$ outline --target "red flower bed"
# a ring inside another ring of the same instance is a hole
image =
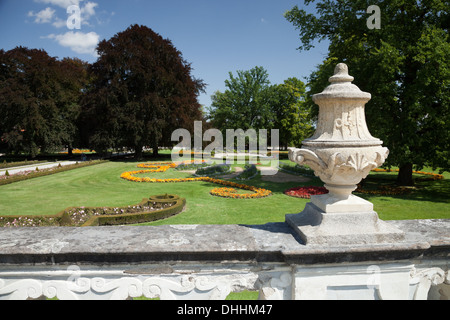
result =
[[[307,187],[298,187],[286,190],[284,193],[289,196],[295,197],[299,198],[310,199],[311,195],[320,195],[329,193],[329,192],[325,187],[309,186]]]

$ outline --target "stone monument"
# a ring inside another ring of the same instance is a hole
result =
[[[383,142],[371,135],[366,124],[365,105],[371,98],[371,94],[363,92],[351,82],[355,79],[349,75],[347,65],[342,63],[337,65],[335,73],[329,80],[331,84],[321,93],[313,96],[313,100],[319,107],[319,116],[316,131],[314,136],[304,141],[302,149],[290,149],[289,156],[290,160],[301,165],[307,165],[313,169],[316,175],[324,182],[329,194],[311,197],[311,202],[307,204],[305,210],[298,214],[286,216],[286,222],[293,227],[307,244],[349,245],[358,244],[398,242],[404,240],[404,233],[396,228],[379,219],[378,214],[374,211],[373,204],[351,193],[357,189],[357,184],[367,177],[371,170],[383,165],[389,154],[389,150],[382,146]]]

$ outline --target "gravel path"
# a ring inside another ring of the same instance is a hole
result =
[[[36,166],[39,170],[43,169],[47,169],[55,167],[58,167],[60,163],[62,167],[63,166],[64,166],[76,164],[76,161],[63,161],[59,162],[53,162],[43,163],[18,167],[10,168],[0,169],[0,176],[6,175],[5,174],[7,170],[10,175],[16,174],[20,172],[28,171],[32,170],[36,170]]]

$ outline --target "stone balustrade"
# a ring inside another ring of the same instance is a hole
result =
[[[449,257],[450,253],[449,220],[413,220],[386,222],[406,233],[403,240],[395,243],[339,245],[304,244],[296,232],[286,222],[255,226],[235,225],[182,225],[151,227],[34,228],[0,229],[0,299],[26,299],[53,298],[72,300],[115,299],[122,300],[136,297],[159,298],[163,300],[223,300],[231,293],[245,290],[258,291],[260,300],[361,299],[448,299],[450,294]]]

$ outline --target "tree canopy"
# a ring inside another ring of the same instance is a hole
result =
[[[202,119],[201,107],[197,99],[198,95],[204,88],[203,82],[193,78],[191,65],[182,58],[182,54],[173,45],[170,40],[164,38],[145,26],[133,25],[126,30],[117,34],[109,40],[100,42],[98,47],[99,59],[91,66],[91,72],[93,79],[85,98],[84,109],[84,117],[91,131],[90,143],[100,150],[112,147],[127,147],[136,150],[136,156],[140,158],[144,145],[153,147],[154,154],[158,154],[158,147],[169,140],[171,136],[169,132],[177,128],[193,129],[193,121]]]
[[[81,95],[81,90],[85,84],[86,65],[80,60],[67,58],[60,61],[49,56],[44,50],[30,49],[21,46],[6,52],[0,49],[0,115],[0,139],[10,152],[24,152],[34,157],[40,152],[54,151],[64,147],[71,147],[77,139],[77,133],[76,120],[80,112],[79,102]]]
[[[430,0],[408,1],[404,0],[382,1],[347,0],[339,1],[326,0],[320,1],[306,0],[304,4],[316,3],[317,16],[295,7],[284,15],[299,31],[301,43],[299,50],[308,50],[314,46],[314,41],[328,39],[330,43],[328,57],[310,77],[310,95],[320,92],[328,85],[327,81],[335,65],[340,62],[347,63],[356,85],[374,96],[365,109],[371,133],[382,139],[391,152],[386,165],[400,167],[398,183],[404,185],[413,185],[412,175],[413,165],[420,169],[426,165],[443,170],[450,170],[449,156],[450,148],[450,59],[450,40],[449,36],[450,16],[450,2],[443,0]],[[381,10],[381,29],[369,29],[366,24],[371,15],[366,11],[369,5],[378,5]]]
[[[99,59],[94,63],[89,64],[80,60],[65,58],[61,60],[50,56],[43,50],[18,47],[9,51],[0,50],[0,144],[0,148],[9,153],[24,153],[35,157],[39,152],[58,151],[65,148],[82,147],[104,151],[112,148],[134,150],[137,157],[142,157],[143,146],[152,147],[156,155],[160,146],[172,146],[171,134],[174,129],[181,128],[193,131],[195,120],[203,120],[202,108],[198,102],[198,94],[205,89],[205,84],[191,75],[192,68],[170,41],[144,26],[132,25],[126,30],[117,34],[109,40],[102,41],[98,46]]]
[[[212,104],[210,110],[210,114],[213,121],[213,125],[222,130],[229,129],[258,129],[263,127],[268,118],[268,112],[265,101],[266,97],[264,93],[270,84],[268,72],[262,67],[256,67],[248,71],[237,71],[236,78],[230,71],[229,78],[225,82],[227,89],[224,93],[217,91],[212,97]]]
[[[271,86],[269,90],[269,98],[268,102],[272,118],[271,128],[280,129],[280,146],[285,148],[292,147],[297,147],[301,145],[303,140],[310,137],[314,132],[314,123],[310,115],[310,111],[305,102],[305,96],[306,86],[302,81],[294,77],[286,80],[281,84]]]
[[[212,126],[224,132],[228,129],[240,129],[244,130],[253,129],[280,129],[280,144],[285,147],[299,145],[303,139],[311,135],[312,124],[303,108],[304,102],[305,86],[303,82],[296,78],[291,78],[278,85],[271,85],[268,72],[260,65],[249,70],[243,71],[237,71],[235,77],[231,71],[228,78],[225,82],[226,88],[225,92],[216,92],[212,97],[212,103],[209,113]]]

